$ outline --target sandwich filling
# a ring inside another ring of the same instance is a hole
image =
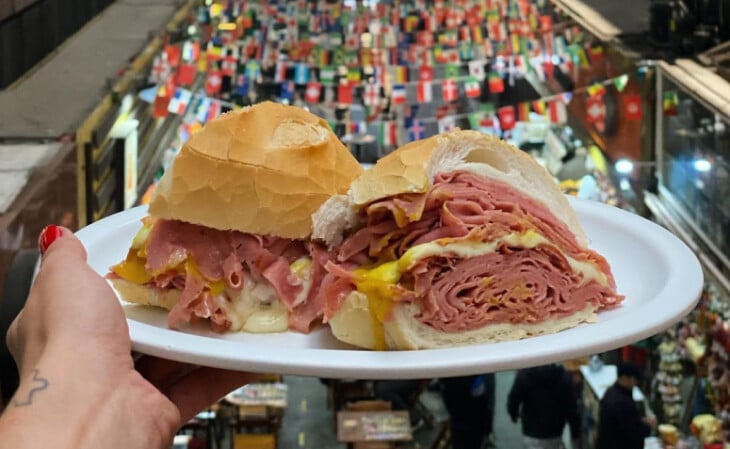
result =
[[[125,261],[111,268],[110,278],[116,277],[162,291],[172,289],[180,290],[180,298],[168,314],[168,326],[175,328],[198,319],[208,319],[213,329],[219,332],[244,330],[254,332],[268,332],[292,329],[307,333],[312,323],[323,314],[324,302],[318,288],[325,273],[323,266],[329,256],[323,248],[305,241],[219,230],[175,220],[153,219],[148,217],[134,240]]]
[[[543,205],[502,182],[486,179],[466,171],[437,174],[431,189],[423,193],[408,193],[375,201],[362,207],[358,214],[363,226],[345,239],[336,252],[336,260],[328,262],[321,288],[326,298],[325,319],[332,318],[351,291],[357,290],[368,297],[377,345],[381,349],[385,347],[382,323],[389,319],[393,304],[404,301],[418,305],[419,314],[416,319],[441,332],[459,332],[499,323],[523,324],[540,322],[573,314],[592,304],[596,310],[617,306],[624,298],[615,292],[615,282],[605,259],[594,251],[580,246],[572,232]]]

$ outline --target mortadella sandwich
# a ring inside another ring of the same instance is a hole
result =
[[[532,157],[497,139],[474,131],[455,131],[405,145],[382,159],[354,181],[347,195],[334,196],[315,214],[313,237],[326,241],[333,252],[320,288],[326,298],[325,319],[339,340],[367,349],[421,349],[510,340],[556,332],[595,320],[598,311],[616,306],[622,301],[606,259],[591,249],[574,211],[549,174]]]

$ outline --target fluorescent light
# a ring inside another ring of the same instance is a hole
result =
[[[618,173],[623,175],[627,175],[633,172],[634,168],[634,163],[627,159],[619,159],[615,164],[615,169]]]
[[[218,30],[227,31],[231,31],[235,30],[237,26],[235,23],[229,23],[231,22],[227,23],[220,23],[218,27],[220,29]]]
[[[712,164],[709,160],[705,159],[696,159],[693,164],[696,171],[701,172],[706,172],[710,171],[712,167]]]

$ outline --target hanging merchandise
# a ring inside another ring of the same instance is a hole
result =
[[[678,112],[679,99],[676,91],[668,91],[663,94],[663,112],[665,116],[677,116]]]
[[[221,90],[222,78],[220,70],[209,70],[205,88],[207,94],[212,96],[218,94]]]
[[[585,105],[586,111],[586,115],[588,123],[597,124],[603,123],[605,121],[605,117],[606,111],[604,102],[603,97],[598,95],[597,95],[587,97]]]
[[[527,122],[530,120],[529,115],[531,111],[529,102],[522,102],[517,105],[517,120],[521,122]]]
[[[184,114],[192,98],[192,92],[186,89],[182,88],[176,88],[174,94],[170,100],[168,107],[168,111],[171,113],[180,115]]]
[[[410,141],[414,141],[419,140],[425,138],[425,129],[422,122],[419,120],[413,120],[412,126],[409,129],[409,135]]]
[[[304,63],[298,63],[295,67],[294,80],[295,84],[300,85],[305,85],[309,82],[310,74],[310,68],[308,64]]]
[[[438,127],[439,133],[442,133],[454,130],[455,128],[455,120],[453,116],[448,115],[438,120]]]
[[[550,119],[551,123],[558,125],[563,125],[567,123],[567,110],[566,106],[563,102],[558,99],[556,99],[549,102],[549,107]]]
[[[474,77],[479,81],[483,81],[485,78],[485,71],[484,67],[486,62],[483,60],[476,60],[474,61],[470,61],[468,65],[469,65],[469,72],[470,76]]]
[[[387,121],[381,123],[379,131],[379,135],[378,142],[381,147],[388,147],[397,146],[397,127],[395,121]]]
[[[149,78],[150,83],[158,84],[166,81],[170,75],[171,69],[169,62],[167,60],[167,56],[166,52],[156,56],[153,63]]]
[[[195,79],[196,73],[196,67],[191,63],[182,64],[178,70],[177,77],[177,83],[184,86],[188,86],[192,85]]]
[[[339,103],[344,104],[352,104],[353,102],[352,87],[348,83],[338,85],[338,92],[337,99]]]
[[[168,106],[171,100],[171,96],[170,91],[168,87],[163,85],[158,89],[157,94],[154,101],[153,107],[153,111],[152,115],[155,119],[159,118],[163,118],[167,116],[169,111]]]
[[[370,106],[375,106],[379,104],[381,96],[380,93],[380,85],[374,84],[368,84],[365,88],[364,96],[363,100],[365,105]]]
[[[243,97],[248,95],[250,88],[249,78],[243,73],[238,73],[236,79],[236,95]]]
[[[623,96],[624,105],[624,109],[627,119],[636,121],[641,120],[643,115],[642,111],[642,107],[641,96],[638,94],[628,94]]]
[[[433,81],[434,77],[433,67],[429,66],[421,66],[419,69],[419,81],[422,82],[429,82]]]
[[[287,68],[286,64],[282,61],[280,61],[276,63],[274,75],[274,81],[278,83],[281,82],[285,80],[287,76]]]
[[[398,105],[402,105],[407,103],[406,89],[404,85],[400,84],[398,85],[394,85],[392,91],[391,98],[393,104]]]
[[[504,92],[505,88],[503,79],[501,74],[497,72],[491,72],[488,79],[489,89],[491,93],[496,94]]]
[[[294,98],[295,90],[295,83],[290,80],[282,83],[281,87],[280,96],[282,99],[288,101],[289,103],[293,102]]]
[[[238,59],[232,56],[226,56],[221,63],[221,76],[227,76],[232,77],[236,71],[237,63]]]
[[[175,68],[179,66],[181,57],[181,46],[169,44],[165,46],[164,51],[168,63],[170,67]]]

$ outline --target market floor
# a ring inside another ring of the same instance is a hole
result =
[[[345,449],[345,444],[337,442],[335,421],[326,403],[327,395],[326,387],[315,378],[287,376],[284,381],[289,385],[288,404],[279,437],[278,449]],[[494,423],[496,449],[520,449],[522,445],[519,424],[512,423],[506,411],[506,398],[514,378],[514,372],[504,372],[496,374],[496,410]],[[440,429],[438,424],[435,428],[422,427],[415,432],[413,442],[402,447],[406,449],[430,449]],[[435,416],[439,423],[446,421],[448,415],[437,392],[426,391],[421,398],[422,402]]]

